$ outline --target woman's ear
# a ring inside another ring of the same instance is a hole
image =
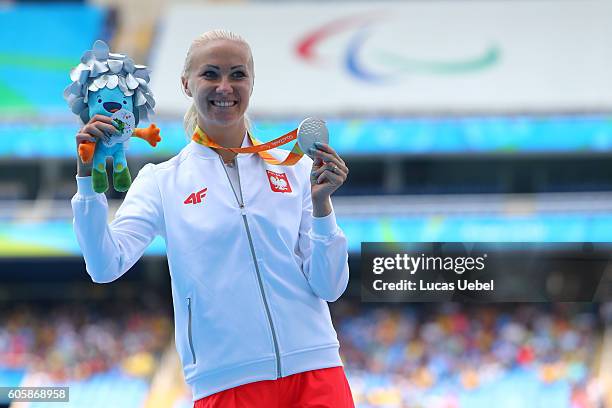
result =
[[[190,97],[192,97],[191,91],[189,90],[187,78],[183,77],[181,77],[181,81],[184,92]]]

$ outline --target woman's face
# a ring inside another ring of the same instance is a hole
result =
[[[248,106],[253,87],[253,68],[251,56],[248,48],[244,44],[229,40],[212,40],[194,49],[187,77],[182,78],[183,85],[187,94],[193,98],[197,110],[201,119],[208,123],[218,126],[230,126],[242,121]]]

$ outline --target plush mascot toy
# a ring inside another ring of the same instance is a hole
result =
[[[143,129],[136,128],[140,120],[147,120],[155,105],[153,95],[148,86],[150,70],[146,66],[134,64],[133,60],[121,54],[110,53],[108,45],[99,39],[94,44],[91,50],[86,51],[81,58],[80,64],[70,71],[70,77],[73,82],[65,89],[64,96],[74,114],[78,115],[85,125],[95,114],[110,116],[119,133],[106,135],[95,142],[84,142],[79,145],[78,153],[83,163],[90,163],[93,158],[92,181],[94,191],[101,193],[108,189],[108,180],[106,170],[106,157],[113,157],[113,182],[115,190],[122,192],[127,191],[131,184],[131,177],[125,157],[125,150],[130,137],[134,136],[144,139],[153,147],[161,140],[159,129],[153,124]]]

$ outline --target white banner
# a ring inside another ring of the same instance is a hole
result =
[[[256,78],[250,113],[262,116],[413,114],[417,113],[575,112],[612,110],[612,1],[446,1],[389,3],[286,4],[278,3],[228,5],[175,5],[166,10],[150,66],[153,70],[152,88],[156,96],[158,113],[174,115],[183,114],[191,101],[181,92],[180,77],[186,52],[193,39],[203,32],[215,28],[229,29],[245,36],[253,49]]]

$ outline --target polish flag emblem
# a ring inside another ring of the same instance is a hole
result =
[[[271,189],[274,192],[279,192],[284,193],[292,191],[287,177],[285,173],[278,173],[268,170],[266,170]]]

